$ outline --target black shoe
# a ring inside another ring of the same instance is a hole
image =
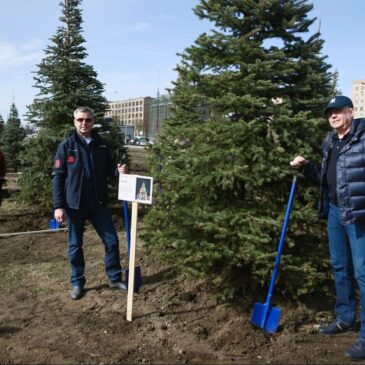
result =
[[[360,361],[361,360],[365,360],[365,339],[360,338],[356,340],[356,341],[345,353],[345,357],[346,357],[352,360],[356,360]]]
[[[127,291],[127,287],[126,284],[121,281],[110,281],[109,279],[109,285],[110,289],[114,289],[123,291]]]
[[[354,328],[353,325],[351,325],[345,324],[345,323],[338,320],[336,320],[329,324],[330,325],[320,327],[319,330],[320,333],[329,335],[340,334],[348,331],[353,329]]]
[[[77,300],[81,298],[83,296],[84,292],[84,288],[81,286],[73,286],[72,290],[70,295],[72,300]]]

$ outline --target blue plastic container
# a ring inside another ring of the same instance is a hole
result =
[[[55,219],[51,219],[49,222],[49,229],[59,229],[59,222]]]

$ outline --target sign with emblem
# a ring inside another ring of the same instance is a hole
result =
[[[76,160],[76,157],[73,155],[69,155],[67,159],[68,164],[74,164]]]

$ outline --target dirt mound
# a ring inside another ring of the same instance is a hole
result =
[[[140,241],[137,253],[137,260],[142,269],[142,287],[139,293],[134,295],[133,322],[126,321],[126,294],[109,290],[103,265],[103,248],[92,227],[87,227],[85,234],[86,282],[86,294],[80,301],[72,301],[69,296],[69,268],[67,260],[67,233],[61,232],[17,235],[0,238],[0,363],[68,364],[81,363],[165,363],[234,364],[263,363],[298,364],[322,364],[351,363],[343,357],[343,352],[355,339],[357,334],[353,332],[341,336],[329,337],[318,334],[316,327],[321,321],[328,320],[328,312],[321,313],[315,318],[306,309],[290,307],[281,302],[282,316],[279,330],[273,337],[252,326],[249,320],[254,303],[223,304],[211,296],[203,284],[178,278],[173,267],[167,267],[147,256]],[[31,214],[0,214],[0,233],[46,229],[50,217],[37,213]],[[121,249],[124,267],[126,265],[125,236],[120,232]],[[122,217],[113,217],[118,221]]]

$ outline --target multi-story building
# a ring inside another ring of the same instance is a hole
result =
[[[110,108],[106,111],[105,118],[116,118],[118,122],[121,126],[133,126],[135,136],[145,136],[149,135],[149,126],[150,106],[152,101],[152,97],[142,97],[138,98],[131,99],[125,100],[108,102]]]
[[[360,118],[365,117],[365,79],[361,79],[363,80],[356,80],[352,81],[352,100],[354,104],[354,117],[356,118]]]
[[[164,120],[170,116],[171,112],[171,107],[172,103],[170,99],[170,94],[161,95],[161,97],[157,92],[157,97],[153,99],[150,105],[150,109],[149,130],[148,137],[153,138],[160,132],[163,126]]]

